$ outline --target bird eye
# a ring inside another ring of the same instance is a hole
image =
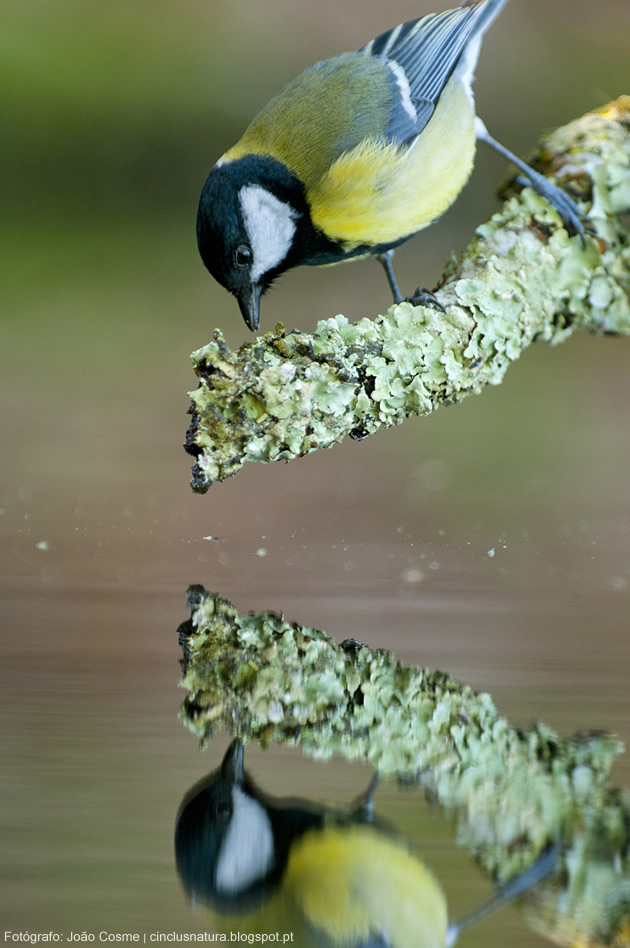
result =
[[[220,822],[227,822],[231,814],[231,807],[228,801],[220,801],[215,803],[214,810],[215,818]]]
[[[236,249],[234,255],[236,265],[240,267],[245,267],[249,265],[253,258],[253,254],[250,248],[246,245],[239,245]]]

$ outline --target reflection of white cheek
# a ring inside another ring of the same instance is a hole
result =
[[[265,273],[279,265],[286,257],[291,246],[296,227],[294,222],[298,215],[292,206],[281,201],[260,185],[247,185],[241,188],[239,195],[243,218],[253,254],[253,263],[250,271],[252,282],[257,282]]]
[[[236,893],[242,891],[253,882],[264,877],[268,872],[272,863],[274,850],[273,835],[269,819],[263,807],[236,786],[232,790],[233,811],[232,817],[220,850],[215,872],[215,879],[218,891],[229,893]]]

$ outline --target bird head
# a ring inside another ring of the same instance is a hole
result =
[[[298,262],[294,241],[300,220],[307,213],[302,184],[283,164],[267,156],[249,155],[235,160],[221,160],[211,171],[202,190],[197,217],[197,237],[200,254],[205,265],[214,278],[236,297],[245,322],[253,332],[259,328],[260,298],[277,276]]]

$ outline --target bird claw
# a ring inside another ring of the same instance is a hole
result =
[[[567,192],[547,178],[531,169],[527,176],[519,175],[515,181],[522,186],[531,187],[551,204],[557,211],[570,235],[579,235],[584,242],[585,230],[582,220],[587,218]]]
[[[438,309],[444,313],[446,313],[445,309],[433,293],[427,289],[422,287],[417,287],[414,293],[404,299],[404,302],[408,302],[415,306],[430,306]]]

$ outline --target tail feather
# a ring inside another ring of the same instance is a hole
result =
[[[477,20],[476,35],[483,35],[492,24],[508,1],[509,0],[464,0],[461,7],[479,7],[479,19]]]

